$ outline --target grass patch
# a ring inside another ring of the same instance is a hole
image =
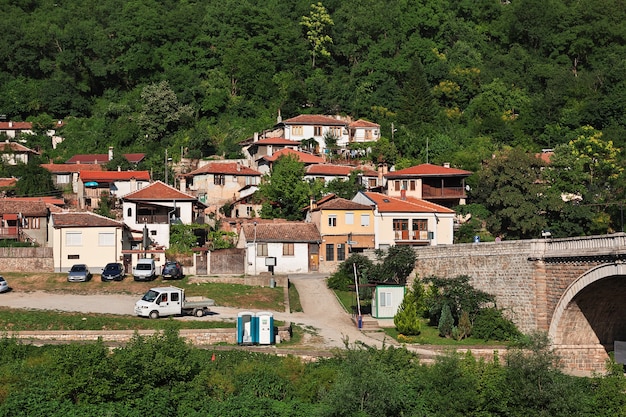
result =
[[[303,312],[303,309],[300,300],[299,294],[296,288],[292,283],[288,281],[288,293],[290,309],[291,312]]]
[[[346,312],[350,314],[356,314],[357,309],[356,292],[352,291],[347,291],[333,290],[340,303]],[[360,303],[362,313],[370,310],[371,300],[361,300]]]
[[[274,288],[222,283],[190,283],[185,279],[171,284],[185,289],[186,294],[190,296],[204,296],[213,299],[218,306],[233,307],[245,309],[255,309],[275,311],[284,311],[285,308],[283,288],[279,287]]]
[[[410,336],[400,335],[395,328],[383,328],[386,335],[401,343],[412,344],[430,345],[451,346],[498,346],[509,343],[508,342],[498,341],[487,341],[470,337],[458,341],[451,338],[447,338],[439,336],[439,331],[437,327],[431,326],[428,325],[428,321],[424,319],[422,322],[422,327],[420,335],[414,336]]]
[[[162,330],[171,325],[172,319],[152,320],[140,317],[106,314],[63,312],[45,310],[25,310],[0,307],[0,327],[8,332],[19,331],[66,330]],[[181,329],[202,329],[225,328],[236,328],[236,323],[216,321],[177,321],[175,325]]]

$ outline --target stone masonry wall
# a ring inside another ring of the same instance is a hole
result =
[[[52,248],[44,247],[31,248],[27,247],[19,247],[17,248],[0,248],[0,261],[2,264],[2,271],[19,272],[52,272],[54,269],[52,253]]]

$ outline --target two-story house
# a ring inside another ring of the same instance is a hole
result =
[[[7,239],[25,242],[32,242],[45,247],[48,243],[48,233],[47,226],[48,224],[49,210],[43,199],[2,198],[0,201],[0,239]]]
[[[372,206],[361,204],[331,194],[324,197],[317,202],[312,202],[308,209],[306,220],[316,225],[322,238],[322,250],[320,258],[320,271],[328,272],[334,271],[339,263],[343,262],[352,252],[361,252],[365,249],[375,248],[374,217],[374,210]]]
[[[351,200],[364,205],[372,206],[374,210],[375,249],[384,249],[396,245],[406,245],[417,246],[447,244],[453,244],[453,229],[455,212],[451,209],[423,200],[394,197],[374,192],[360,192]]]
[[[77,199],[79,208],[98,208],[100,199],[103,195],[108,197],[119,198],[148,186],[150,183],[150,175],[149,171],[90,171],[79,171],[77,187]]]
[[[320,180],[325,183],[334,180],[348,180],[352,172],[358,171],[358,180],[364,188],[370,190],[375,189],[378,185],[378,173],[364,166],[339,165],[331,164],[314,164],[306,167],[306,173],[303,180]]]
[[[101,171],[103,170],[101,166],[96,164],[59,164],[50,163],[46,164],[41,164],[41,166],[50,172],[52,177],[53,183],[60,189],[71,188],[72,192],[76,194],[78,193],[79,174],[82,171]]]
[[[255,134],[253,141],[243,144],[242,151],[247,158],[253,162],[253,166],[257,166],[257,161],[262,158],[267,156],[271,156],[275,153],[284,149],[290,149],[297,150],[300,144],[298,141],[289,140],[281,137],[260,138]]]
[[[174,223],[190,224],[195,223],[204,223],[204,210],[206,206],[198,201],[196,197],[182,192],[160,181],[156,181],[150,185],[134,192],[125,195],[122,199],[123,222],[134,232],[142,232],[145,227],[153,245],[169,249],[170,225]]]
[[[400,198],[404,197],[427,200],[437,204],[449,207],[465,204],[467,196],[466,194],[465,179],[470,176],[473,172],[452,168],[447,164],[443,166],[439,166],[431,164],[423,164],[396,171],[388,172],[385,176],[387,187],[387,194],[390,196]]]
[[[262,174],[259,172],[243,165],[238,162],[221,161],[211,162],[195,170],[185,174],[180,174],[180,190],[194,195],[211,210],[215,211],[225,204],[234,202],[240,198],[242,191],[258,185]]]
[[[264,156],[257,161],[257,169],[262,174],[268,174],[271,170],[274,163],[282,156],[292,156],[296,158],[306,166],[317,164],[321,164],[325,162],[323,158],[312,154],[288,148],[286,148],[276,152],[270,156]]]
[[[114,158],[113,147],[109,147],[108,153],[104,154],[78,154],[73,156],[65,162],[71,164],[97,164],[102,165],[106,164]],[[123,155],[129,162],[135,166],[141,162],[145,159],[145,153],[129,153]]]

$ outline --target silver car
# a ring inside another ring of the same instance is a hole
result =
[[[5,292],[9,290],[9,287],[7,281],[3,278],[5,277],[0,276],[0,293]]]
[[[74,264],[68,273],[67,282],[85,282],[91,280],[92,275],[88,268],[85,264]]]

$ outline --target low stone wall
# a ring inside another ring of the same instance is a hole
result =
[[[18,339],[33,342],[38,342],[43,344],[51,342],[77,342],[96,341],[100,339],[106,343],[119,343],[123,344],[129,342],[135,334],[146,337],[151,336],[159,331],[153,330],[80,330],[78,331],[25,331],[8,333],[8,336]],[[178,332],[180,336],[194,345],[199,346],[221,344],[228,344],[233,345],[237,343],[237,331],[233,328],[229,328],[217,329],[182,329]],[[290,322],[282,326],[277,326],[277,343],[290,341],[292,333]]]
[[[7,248],[0,248],[0,258],[2,265],[2,271],[33,273],[45,271],[50,272],[54,271],[54,266],[52,252],[52,248],[46,247],[9,247]]]

